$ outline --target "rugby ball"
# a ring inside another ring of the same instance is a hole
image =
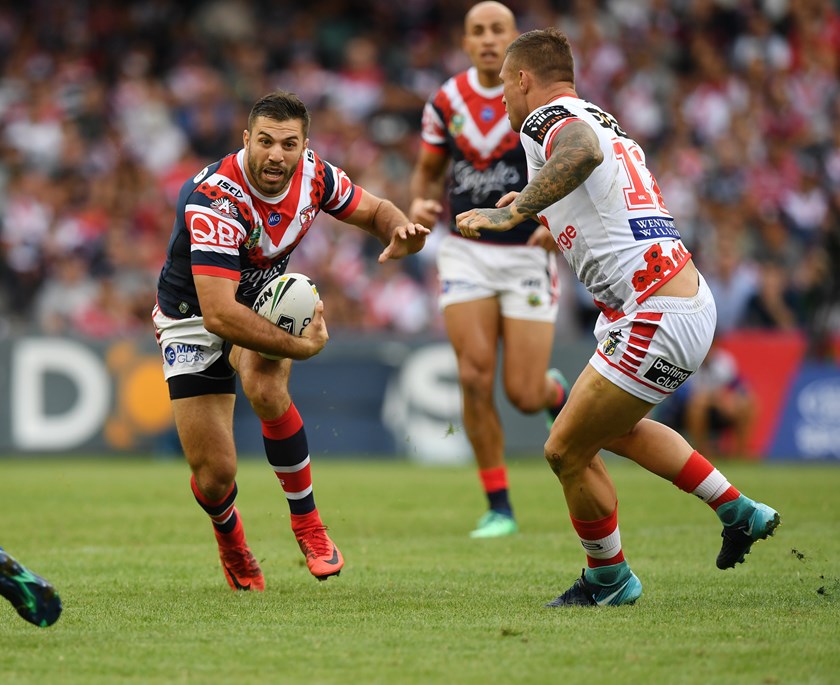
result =
[[[268,282],[259,293],[253,305],[255,311],[292,335],[300,336],[314,315],[315,306],[320,298],[315,284],[305,275],[298,273],[285,273]],[[260,353],[270,359],[279,359],[280,357]]]

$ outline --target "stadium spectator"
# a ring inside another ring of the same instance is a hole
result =
[[[410,182],[411,197],[410,219],[429,226],[439,222],[448,233],[438,244],[439,301],[447,332],[457,359],[464,427],[473,450],[488,508],[470,535],[475,538],[500,537],[518,532],[509,493],[508,475],[504,457],[504,432],[494,398],[497,361],[501,341],[503,382],[509,400],[522,412],[533,413],[546,408],[552,421],[565,397],[565,380],[558,370],[548,370],[559,298],[555,244],[547,230],[535,221],[524,222],[517,230],[500,236],[489,234],[481,242],[463,240],[454,224],[455,215],[469,208],[497,202],[508,191],[521,189],[526,180],[525,156],[515,132],[511,131],[505,115],[499,72],[506,47],[517,34],[514,14],[499,2],[479,2],[465,15],[463,46],[473,66],[447,80],[429,100],[423,114],[422,146]]]
[[[0,595],[7,599],[23,619],[39,627],[47,627],[53,625],[58,619],[62,610],[61,600],[54,587],[44,578],[36,574],[19,562],[7,552],[0,548]]]
[[[568,401],[555,421],[545,447],[545,457],[562,485],[573,526],[586,553],[587,567],[574,584],[547,606],[634,604],[643,588],[624,557],[619,531],[616,489],[598,452],[603,448],[632,460],[686,492],[700,497],[715,511],[723,526],[723,543],[715,564],[723,570],[743,561],[755,541],[770,536],[781,521],[776,511],[743,495],[675,430],[645,417],[699,368],[712,342],[716,317],[714,299],[673,225],[643,153],[612,115],[577,97],[571,48],[566,35],[553,28],[525,33],[509,45],[502,69],[505,102],[512,128],[519,130],[528,161],[529,181],[521,193],[509,193],[498,208],[470,210],[457,216],[457,225],[465,237],[474,237],[482,231],[508,231],[526,218],[539,217],[563,247],[563,255],[603,311],[594,330],[598,347],[572,388]],[[651,222],[665,229],[650,235]],[[623,185],[628,178],[634,181],[631,194]]]
[[[142,235],[136,266],[156,276],[161,262],[149,259],[147,245],[167,240],[178,185],[188,172],[218,157],[224,141],[239,137],[234,125],[262,93],[278,88],[297,92],[316,117],[311,139],[319,152],[358,179],[356,168],[389,179],[390,186],[406,188],[416,158],[422,102],[443,78],[469,66],[462,49],[462,19],[473,0],[400,3],[323,1],[314,9],[285,0],[265,4],[250,0],[71,3],[46,0],[36,3],[13,3],[3,8],[0,37],[0,216],[0,279],[0,311],[16,335],[38,324],[31,304],[42,284],[56,226],[64,231],[89,214],[109,227],[114,214],[130,242]],[[813,222],[820,192],[798,177],[800,160],[811,154],[826,162],[816,175],[816,185],[830,195],[840,185],[837,122],[840,111],[840,12],[831,0],[753,3],[613,0],[609,2],[519,2],[511,5],[529,29],[553,25],[568,27],[573,47],[593,55],[581,95],[606,105],[643,146],[668,198],[694,193],[693,217],[680,205],[678,218],[685,238],[692,222],[703,270],[711,276],[713,251],[703,253],[707,240],[714,244],[720,213],[736,213],[744,226],[743,260],[753,260],[761,246],[757,217],[778,209]],[[332,97],[340,70],[348,71],[348,44],[358,38],[374,43],[381,88],[366,119],[352,124],[356,100]],[[71,172],[76,188],[70,218],[51,213],[53,181]],[[342,279],[327,262],[312,273],[326,301],[346,295],[328,290]],[[704,177],[700,184],[677,178],[684,157],[700,160]],[[365,330],[365,315],[357,306],[348,330]],[[436,277],[434,260],[421,260],[426,271],[418,280],[431,282]],[[442,329],[439,311],[427,300],[433,330]],[[361,263],[367,274],[378,268],[368,248]],[[765,17],[757,33],[746,19],[757,13]],[[786,52],[791,56],[787,69],[773,69]],[[416,260],[400,264],[416,278]],[[558,335],[575,334],[558,324]],[[810,237],[819,244],[824,229]],[[409,200],[396,193],[398,207]],[[107,273],[91,265],[96,278]],[[85,250],[95,260],[97,248]]]
[[[91,301],[95,300],[99,287],[97,280],[89,273],[88,260],[80,248],[60,256],[51,264],[44,285],[38,292],[35,308],[39,330],[49,335],[73,334],[78,320]]]
[[[799,294],[791,281],[790,276],[781,262],[774,259],[768,259],[759,264],[758,284],[756,291],[747,302],[742,322],[742,327],[781,330],[792,330],[802,323],[798,318],[800,310],[799,305]]]
[[[389,201],[381,199],[354,184],[342,170],[321,159],[308,145],[310,114],[296,95],[281,91],[268,94],[253,105],[243,137],[243,148],[196,172],[182,186],[171,239],[159,280],[154,320],[178,435],[191,471],[191,491],[212,522],[226,581],[233,590],[264,590],[264,576],[248,545],[236,503],[237,456],[233,432],[236,375],[261,424],[266,456],[285,493],[290,511],[291,527],[311,573],[320,580],[339,574],[344,562],[341,554],[328,535],[315,503],[310,468],[310,457],[304,426],[287,388],[293,359],[305,360],[319,353],[328,340],[322,301],[317,304],[314,318],[300,337],[291,335],[250,309],[264,286],[286,270],[291,253],[308,232],[317,213],[322,210],[377,237],[385,247],[378,259],[400,258],[423,247],[428,229],[412,223]]]
[[[707,256],[708,268],[706,279],[717,306],[717,320],[718,330],[724,334],[741,327],[747,306],[758,286],[758,275],[757,268],[743,256],[746,250],[743,238],[739,233],[743,212],[731,210],[728,214],[721,215],[716,230],[716,242],[711,253]]]

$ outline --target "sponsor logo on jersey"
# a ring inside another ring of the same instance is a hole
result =
[[[530,293],[527,299],[528,305],[532,307],[539,307],[542,303],[542,299],[538,293]]]
[[[673,218],[661,216],[652,216],[648,217],[640,217],[629,219],[629,223],[633,236],[636,241],[656,239],[669,238],[680,240],[681,236],[675,227],[675,222]]]
[[[522,130],[525,133],[539,144],[543,143],[547,134],[555,124],[563,120],[576,116],[567,109],[560,105],[550,105],[531,114],[526,120]]]
[[[164,357],[167,363],[171,366],[175,364],[195,364],[204,361],[204,350],[202,346],[189,344],[176,343],[167,346],[164,352]]]
[[[494,109],[490,106],[486,106],[482,108],[480,113],[480,117],[483,121],[488,122],[493,120],[494,116]]]
[[[216,182],[217,186],[237,199],[244,199],[244,194],[240,187],[223,177],[217,175]]]
[[[656,357],[644,376],[645,378],[651,381],[658,386],[668,390],[675,390],[689,378],[692,372],[675,365],[659,357]]]
[[[279,224],[282,218],[280,214],[276,212],[270,212],[267,222],[269,226],[275,226]]]
[[[199,183],[207,174],[209,170],[209,166],[207,166],[193,177],[193,183]]]
[[[519,170],[514,166],[501,161],[489,168],[481,170],[477,169],[470,161],[460,160],[453,165],[453,183],[452,194],[456,195],[469,193],[472,203],[477,205],[483,202],[493,193],[504,194],[509,187],[518,187],[521,178]]]
[[[192,212],[188,210],[186,216],[188,227],[194,243],[200,245],[212,245],[224,248],[236,248],[239,233],[236,226],[219,219],[214,219],[200,212]]]
[[[452,117],[449,123],[448,129],[450,133],[453,137],[457,137],[463,132],[465,121],[465,117],[459,113],[455,113]]]
[[[233,218],[237,218],[239,214],[238,210],[234,202],[229,198],[223,197],[215,200],[211,203],[211,208],[216,212],[221,215]]]
[[[603,342],[602,350],[605,356],[612,356],[616,351],[618,343],[622,336],[621,330],[613,330],[608,333],[608,338]]]

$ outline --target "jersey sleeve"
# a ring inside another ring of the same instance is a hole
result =
[[[338,219],[343,219],[354,211],[360,202],[362,195],[360,188],[353,183],[349,177],[342,169],[322,160],[324,171],[324,195],[321,206],[324,211]]]
[[[240,263],[239,248],[245,241],[248,230],[242,207],[233,197],[217,186],[203,181],[188,198],[184,211],[185,224],[190,236],[191,268],[193,275],[205,275],[226,278],[237,281],[240,277]]]
[[[556,135],[564,126],[573,121],[582,121],[577,115],[566,107],[558,104],[552,103],[531,113],[523,124],[520,134],[523,145],[527,151],[529,147],[541,151],[543,163],[550,157],[552,143]]]
[[[426,103],[423,110],[421,122],[421,143],[424,149],[440,154],[447,154],[448,148],[446,133],[446,124],[442,107],[444,98],[444,94],[440,91]]]

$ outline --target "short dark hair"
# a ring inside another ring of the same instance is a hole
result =
[[[561,81],[574,82],[574,61],[570,44],[566,35],[553,26],[542,30],[532,30],[518,36],[506,49],[506,54],[514,67],[530,71],[539,82],[543,84]]]
[[[304,138],[308,137],[311,119],[310,115],[304,103],[293,93],[287,91],[279,90],[268,94],[259,99],[252,107],[248,120],[248,131],[252,132],[255,121],[259,117],[265,117],[277,121],[286,121],[292,119],[299,119],[302,123]]]

